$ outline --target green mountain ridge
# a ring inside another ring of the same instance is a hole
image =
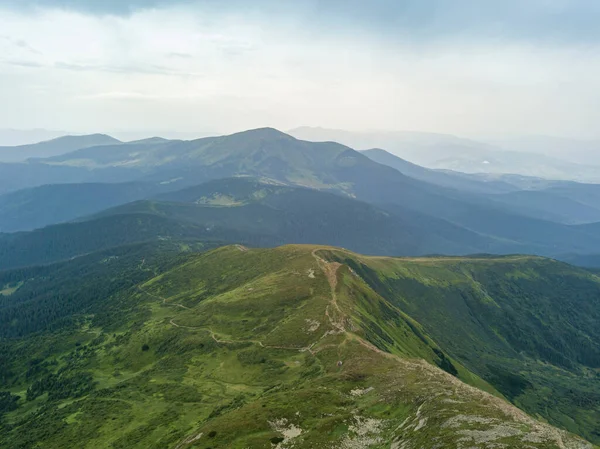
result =
[[[69,323],[1,342],[1,372],[8,391],[0,395],[5,406],[0,429],[0,444],[9,447],[77,447],[266,448],[380,448],[489,448],[491,444],[511,448],[593,448],[588,442],[529,417],[505,401],[493,387],[469,370],[432,336],[430,329],[411,316],[417,314],[393,298],[381,295],[370,286],[369,279],[341,260],[360,261],[387,274],[389,264],[436,265],[437,259],[394,259],[368,258],[332,247],[294,245],[272,249],[250,249],[236,245],[197,254],[145,257],[139,247],[87,256],[85,260],[58,263],[56,273],[88,272],[88,277],[76,277],[62,296],[63,304],[73,304]],[[20,285],[0,306],[0,310],[42,300],[59,280],[44,278],[29,269],[0,273],[0,279]],[[86,303],[78,292],[91,282],[102,283],[112,278],[105,296]],[[523,271],[533,270],[544,275],[530,258],[486,258],[483,263],[518,264]],[[122,270],[137,284],[120,283],[115,274]],[[479,266],[481,260],[465,258],[464,263]],[[584,277],[584,270],[572,269],[575,274]]]
[[[7,268],[52,262],[123,244],[160,239],[199,239],[204,241],[237,242],[252,246],[274,246],[291,243],[331,244],[370,254],[401,255],[420,255],[439,252],[466,253],[503,251],[518,252],[524,246],[497,241],[460,228],[450,223],[428,217],[417,212],[394,214],[366,203],[342,195],[287,185],[271,180],[240,177],[213,181],[183,190],[158,195],[156,200],[145,200],[122,205],[70,223],[51,226],[26,233],[0,234],[0,268]]]
[[[209,230],[189,222],[178,221],[154,214],[132,212],[128,214],[118,214],[79,223],[68,223],[50,226],[34,231],[9,234],[0,234],[0,270],[47,264],[79,257],[94,252],[134,243],[180,240],[195,242],[199,241],[224,243],[245,236],[233,230]],[[257,244],[272,245],[274,241],[267,236],[258,236],[255,239]],[[264,237],[264,242],[259,238]]]
[[[600,397],[597,393],[600,382],[600,337],[597,324],[600,317],[600,277],[560,262],[531,256],[508,256],[501,258],[430,258],[416,259],[368,258],[338,253],[331,254],[331,259],[348,265],[377,292],[423,325],[425,330],[447,353],[493,385],[507,397],[529,413],[540,414],[552,423],[595,440],[599,439],[598,424],[600,420]]]
[[[466,224],[468,219],[486,232],[482,233],[418,212],[391,205],[382,208],[335,193],[299,187],[264,178],[239,177],[216,180],[182,190],[160,194],[153,199],[124,204],[75,221],[26,232],[0,235],[0,269],[54,262],[123,244],[166,239],[187,239],[217,242],[238,242],[255,247],[266,247],[294,243],[310,243],[340,246],[362,253],[393,256],[413,256],[430,254],[517,253],[538,253],[561,257],[575,250],[586,251],[600,250],[599,231],[594,225],[571,227],[550,223],[541,228],[535,220],[522,220],[522,229],[509,229],[501,214],[490,214],[484,221],[478,213],[470,216],[463,210],[452,210],[452,206],[445,206],[451,218],[464,212],[461,221]],[[148,194],[154,189],[160,190],[168,186],[154,186],[143,184],[141,189],[128,191],[129,185],[108,184],[97,187],[109,200],[122,201],[127,197]],[[66,202],[67,206],[78,196],[66,197],[55,194],[63,189],[67,192],[80,187],[65,185],[42,189],[51,193],[48,205],[51,209]],[[96,185],[81,187],[81,206],[98,208],[99,203],[86,202],[87,189],[96,189]],[[494,235],[499,233],[507,237],[499,238]],[[44,209],[36,207],[38,213]]]

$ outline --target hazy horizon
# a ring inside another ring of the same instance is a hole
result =
[[[598,2],[553,0],[476,2],[464,0],[450,4],[437,0],[396,2],[381,0],[372,3],[310,0],[292,5],[265,0],[249,4],[235,1],[222,5],[212,1],[142,1],[6,0],[0,1],[0,110],[0,128],[67,130],[74,133],[107,132],[114,130],[220,134],[267,126],[285,131],[303,125],[356,131],[377,130],[436,132],[468,137],[543,135],[591,140],[600,139],[597,123],[600,116],[600,35],[594,19],[600,11]]]
[[[452,137],[495,145],[499,149],[508,150],[499,143],[519,142],[523,143],[529,140],[553,140],[557,142],[575,142],[593,144],[600,144],[600,139],[590,139],[552,135],[528,134],[467,135],[438,132],[434,130],[389,129],[351,129],[329,128],[318,126],[297,126],[286,129],[281,129],[268,125],[251,128],[236,129],[228,131],[208,130],[185,130],[151,129],[146,130],[106,129],[64,130],[41,128],[0,128],[0,146],[16,146],[32,144],[67,136],[79,136],[97,134],[105,134],[126,142],[148,138],[159,137],[170,139],[191,140],[204,137],[226,135],[261,128],[275,128],[282,132],[287,133],[306,128],[316,130],[320,129],[328,131],[347,132],[359,134],[411,134],[436,135]]]

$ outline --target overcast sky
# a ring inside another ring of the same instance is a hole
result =
[[[82,132],[115,130],[232,131],[270,125],[284,130],[304,125],[360,130],[380,129],[433,131],[466,135],[541,134],[600,139],[600,0],[278,0],[189,1],[131,0],[0,0],[0,128],[50,128]]]

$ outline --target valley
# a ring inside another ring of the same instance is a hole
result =
[[[151,139],[129,143],[111,141],[48,157],[0,166],[9,172],[28,173],[0,198],[0,225],[7,231],[0,235],[0,376],[5,387],[0,392],[0,447],[218,448],[488,448],[492,447],[593,448],[600,442],[599,336],[600,281],[595,270],[568,266],[562,259],[592,268],[600,251],[596,185],[511,176],[489,178],[420,167],[379,150],[361,153],[339,144],[303,142],[273,129],[261,129],[189,142]]]
[[[4,412],[1,444],[26,448],[44,441],[44,447],[62,447],[76,443],[81,447],[272,447],[377,447],[386,442],[394,447],[415,448],[437,443],[449,447],[488,447],[491,442],[512,446],[592,448],[581,439],[524,414],[506,400],[525,405],[526,410],[594,439],[593,427],[585,430],[599,404],[569,406],[579,410],[576,428],[559,418],[570,398],[557,387],[552,397],[567,403],[531,404],[538,382],[548,385],[552,370],[563,370],[561,383],[580,370],[593,369],[597,362],[577,355],[578,342],[573,341],[571,364],[551,358],[551,354],[512,346],[507,335],[495,343],[483,334],[476,337],[480,352],[476,358],[463,356],[461,331],[471,334],[463,319],[451,320],[443,327],[427,316],[435,309],[423,301],[423,294],[455,310],[451,290],[447,299],[440,297],[438,284],[462,282],[473,286],[480,307],[512,307],[506,297],[494,294],[487,272],[493,267],[507,284],[533,292],[526,278],[513,275],[515,269],[533,279],[544,274],[544,265],[557,263],[528,257],[400,259],[367,257],[330,247],[293,245],[272,249],[250,249],[234,245],[199,253],[132,248],[60,264],[50,270],[55,273],[92,270],[92,278],[80,277],[81,288],[93,280],[104,284],[114,272],[130,266],[131,274],[122,273],[132,283],[110,282],[98,302],[74,303],[68,321],[48,321],[43,331],[25,331],[19,339],[3,340],[1,375],[11,394],[19,396],[16,410]],[[18,270],[5,278],[29,277],[10,300],[17,309],[46,302],[44,279]],[[600,278],[573,267],[572,285],[600,290]],[[408,287],[390,284],[392,279],[424,279],[423,293],[406,297]],[[499,361],[512,372],[485,372],[474,360]],[[569,386],[582,394],[594,385],[593,376]],[[61,302],[73,303],[79,288],[62,293]],[[580,298],[581,305],[597,311],[594,296]],[[526,383],[515,381],[523,370],[531,370]],[[567,324],[555,323],[555,331],[571,332]],[[525,313],[521,326],[536,325]],[[443,271],[454,266],[465,266],[464,278],[461,270]],[[580,328],[593,339],[594,328]],[[431,270],[441,270],[432,284]],[[532,306],[539,306],[541,299],[532,296]],[[387,286],[375,282],[374,272]],[[470,276],[482,276],[476,285]],[[496,320],[509,326],[509,318]],[[15,359],[14,353],[29,354]]]

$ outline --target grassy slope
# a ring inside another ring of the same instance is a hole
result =
[[[83,256],[64,262],[40,266],[23,268],[0,272],[0,285],[4,286],[0,293],[0,339],[27,337],[35,332],[72,329],[80,314],[96,314],[96,321],[100,320],[98,313],[104,313],[106,323],[115,318],[115,309],[101,307],[107,298],[154,276],[164,268],[179,263],[178,257],[190,252],[206,251],[217,246],[206,242],[185,241],[187,242],[160,241],[121,246]],[[0,367],[4,366],[4,360],[0,360]],[[0,376],[0,382],[7,379]]]
[[[234,245],[191,257],[153,278],[108,298],[95,313],[81,314],[79,330],[34,336],[4,344],[4,358],[15,362],[2,367],[9,373],[11,392],[24,398],[29,387],[31,401],[19,400],[20,408],[5,415],[0,444],[7,447],[39,447],[186,448],[422,448],[489,447],[493,443],[504,443],[503,447],[582,448],[591,446],[549,426],[536,422],[498,397],[468,386],[434,364],[494,393],[494,389],[450,358],[435,344],[422,327],[374,291],[347,266],[325,261],[329,249],[304,246],[290,246],[268,250],[251,250]],[[102,319],[102,308],[112,311],[112,320]],[[31,354],[30,361],[15,354]]]
[[[522,256],[499,258],[462,259],[458,258],[421,259],[357,258],[338,252],[331,257],[349,264],[376,290],[391,302],[423,325],[425,329],[446,352],[491,383],[516,404],[532,414],[537,414],[552,423],[583,435],[594,441],[600,441],[600,394],[600,333],[597,324],[600,320],[600,278],[590,272],[546,259]]]

